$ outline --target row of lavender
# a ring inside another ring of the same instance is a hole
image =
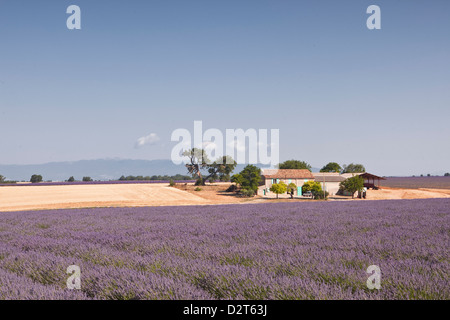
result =
[[[82,181],[66,182],[51,182],[29,183],[12,183],[0,184],[0,187],[5,186],[48,186],[71,185],[96,185],[119,184],[144,184],[165,183],[169,183],[169,180],[113,180],[111,181]],[[175,183],[194,183],[196,180],[174,180]]]
[[[240,205],[139,208],[114,208],[5,213],[0,214],[0,299],[450,299],[449,285],[450,199],[431,199],[426,200],[398,200],[386,201],[256,204]],[[66,289],[66,270],[69,265],[78,265],[81,269],[81,290]],[[367,277],[366,270],[369,265],[378,265],[381,270],[381,290],[369,290],[366,285]]]

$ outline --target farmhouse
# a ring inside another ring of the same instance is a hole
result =
[[[316,172],[312,173],[314,177],[316,182],[320,182],[321,185],[323,190],[327,191],[330,195],[335,195],[338,193],[340,185],[340,181],[341,182],[347,179],[345,177],[339,173],[329,172],[330,173],[319,172]]]
[[[258,189],[258,194],[265,195],[270,192],[270,189],[273,184],[282,181],[287,184],[294,183],[297,187],[297,195],[302,195],[302,187],[305,182],[309,181],[314,180],[314,176],[309,170],[305,169],[263,169],[262,172],[262,180],[259,188]]]

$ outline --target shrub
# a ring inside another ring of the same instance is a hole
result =
[[[230,185],[226,190],[226,192],[236,192],[238,189],[238,187],[234,184]]]
[[[41,175],[37,175],[35,174],[31,176],[30,182],[33,183],[37,183],[42,182],[43,179]]]
[[[314,190],[312,191],[313,197],[315,200],[320,199],[326,199],[324,200],[328,199],[329,194],[326,190],[325,192],[325,196],[324,197],[324,192],[322,191],[318,191]]]
[[[193,190],[196,191],[200,191],[203,190],[199,187],[197,187]]]
[[[247,189],[243,189],[240,191],[240,195],[244,197],[254,197],[256,193],[255,192],[253,189],[245,188]]]
[[[173,187],[174,185],[175,187],[175,183],[173,179],[170,179],[169,186]]]

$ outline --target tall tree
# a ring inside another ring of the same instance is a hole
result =
[[[248,165],[239,173],[240,177],[240,184],[243,189],[247,189],[252,190],[256,193],[259,185],[261,181],[261,169],[253,165]]]
[[[355,176],[345,180],[340,183],[340,187],[344,190],[349,192],[352,194],[352,198],[354,198],[354,193],[357,191],[362,191],[364,187],[364,179],[360,176]]]
[[[198,176],[198,180],[201,184],[205,184],[202,173],[202,170],[207,168],[208,163],[210,162],[204,149],[193,148],[185,151],[181,154],[189,158],[189,162],[185,165],[188,171],[193,177]]]
[[[294,160],[288,160],[284,162],[279,164],[278,167],[280,169],[306,169],[310,171],[311,171],[311,165],[304,161]]]
[[[5,181],[5,177],[1,175],[0,176],[0,183],[1,183]]]
[[[230,176],[235,167],[237,163],[229,156],[220,157],[215,161],[211,163],[204,149],[193,148],[183,152],[183,156],[189,157],[189,163],[185,165],[188,171],[193,177],[198,176],[197,184],[205,185],[207,180],[215,180],[228,181],[230,180]],[[201,170],[205,170],[208,172],[203,174]]]
[[[356,164],[350,163],[352,164],[346,165],[344,163],[343,168],[343,173],[362,173],[366,172],[366,171],[365,167],[361,164]]]
[[[234,160],[234,159],[229,156],[224,156],[220,158],[219,158],[211,164],[207,165],[208,167],[208,171],[209,175],[204,179],[206,180],[213,180],[228,181],[230,180],[230,176],[234,169],[237,164]]]
[[[328,164],[323,167],[320,171],[321,172],[338,172],[338,173],[342,171],[342,167],[337,163],[335,162],[329,162]]]

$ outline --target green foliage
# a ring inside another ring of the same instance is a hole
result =
[[[318,192],[322,191],[322,188],[320,182],[316,181],[306,181],[302,187],[302,191],[303,193],[309,191],[311,191],[313,194],[314,191]]]
[[[343,172],[341,173],[362,173],[366,172],[365,167],[361,164],[356,164],[350,163],[352,164],[346,165],[344,163],[343,168]]]
[[[240,184],[243,189],[248,189],[252,190],[256,193],[259,185],[261,181],[261,169],[253,165],[248,165],[239,173],[242,178],[242,180]]]
[[[82,180],[84,182],[89,182],[93,181],[91,177],[87,176],[85,177],[83,177]]]
[[[355,192],[363,190],[364,186],[364,179],[360,176],[355,176],[345,180],[340,183],[340,188],[351,193],[352,194],[352,198],[354,198],[354,194]]]
[[[292,193],[296,191],[294,190],[297,190],[297,186],[296,184],[291,182],[287,187],[287,191],[288,193]]]
[[[209,181],[213,180],[228,181],[230,180],[230,176],[234,169],[237,164],[230,156],[222,156],[224,157],[219,158],[211,164],[208,165],[208,171],[209,175],[206,179]]]
[[[175,183],[173,179],[170,179],[169,186],[173,187],[174,185],[175,187]]]
[[[338,172],[338,173],[342,171],[343,170],[341,166],[338,163],[334,162],[330,162],[321,169],[320,172]]]
[[[271,185],[270,191],[276,193],[277,195],[277,199],[279,196],[279,194],[282,194],[286,192],[287,190],[287,185],[282,181],[278,182],[280,183],[275,183]]]
[[[309,191],[312,193],[313,199],[323,199],[327,197],[328,195],[327,191],[324,198],[324,192],[320,183],[321,182],[315,181],[306,181],[302,187],[303,194],[304,193],[308,191]]]
[[[450,173],[445,173],[444,176],[450,176]]]
[[[245,188],[240,191],[240,194],[245,197],[254,197],[256,193],[255,192],[254,190]]]
[[[293,198],[295,190],[297,190],[297,186],[296,184],[291,182],[287,187],[287,193],[290,194],[291,198],[292,200]]]
[[[219,157],[216,161],[212,162],[209,160],[206,152],[204,149],[192,148],[192,149],[184,151],[182,155],[189,158],[189,163],[185,165],[189,173],[195,178],[197,175],[203,186],[211,177],[213,180],[230,181],[230,175],[234,169],[237,164],[231,157],[227,156]],[[203,176],[202,170],[207,170],[208,174],[205,178]]]
[[[306,169],[310,171],[311,171],[311,164],[310,166],[307,162],[296,160],[288,160],[278,165],[279,169]]]
[[[72,176],[66,181],[70,182],[74,182],[75,180],[73,176]]]
[[[1,175],[0,176],[0,183],[3,183],[5,181],[5,177]]]
[[[330,194],[326,191],[324,192],[323,190],[319,191],[313,190],[315,191],[312,191],[313,198],[317,200],[318,199],[327,199],[329,195]]]
[[[199,187],[197,187],[193,190],[196,191],[201,191],[203,190]]]
[[[231,182],[235,183],[238,186],[242,186],[242,184],[244,180],[243,176],[242,175],[238,173],[238,174],[233,175],[231,178]]]
[[[237,185],[233,184],[229,186],[226,190],[226,192],[236,192],[238,189]]]
[[[38,183],[43,181],[43,179],[41,175],[39,175],[35,174],[31,176],[30,181],[32,183]]]

